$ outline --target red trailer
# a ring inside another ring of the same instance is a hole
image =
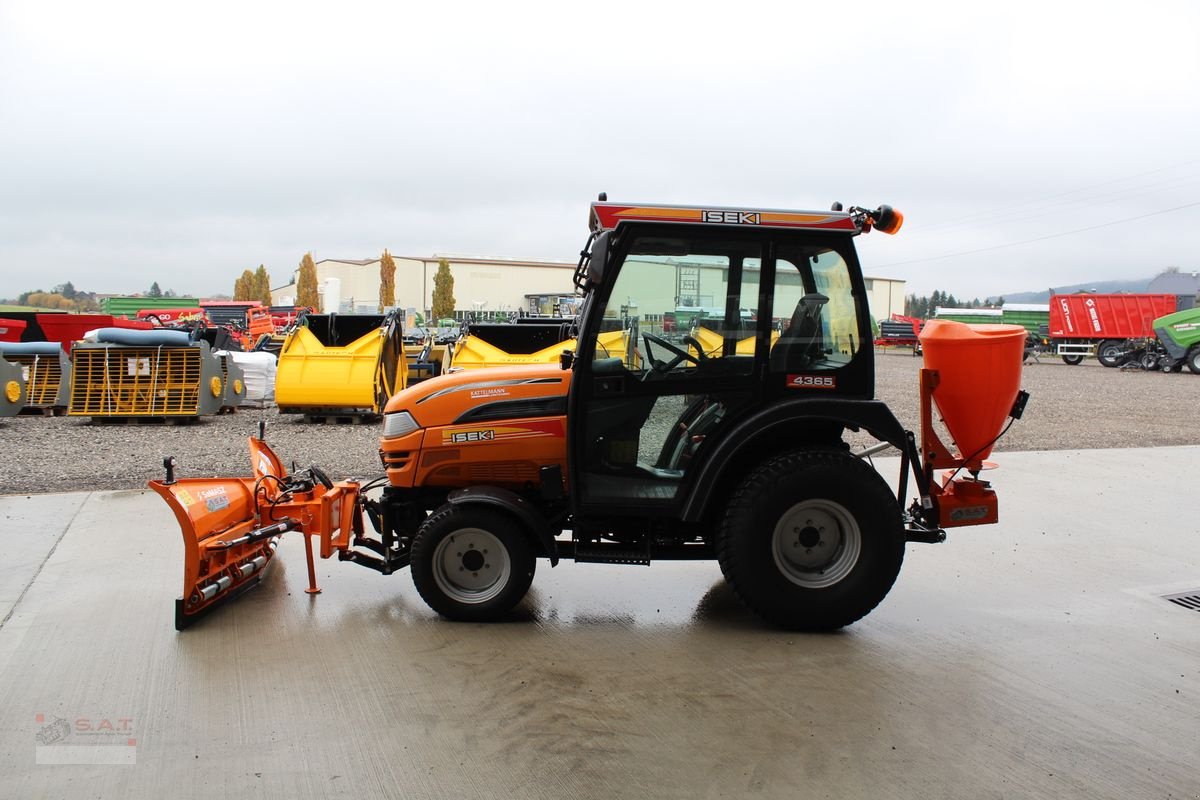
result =
[[[1177,310],[1177,296],[1172,294],[1085,294],[1054,295],[1050,297],[1048,334],[1056,352],[1067,364],[1079,364],[1085,357],[1094,355],[1105,367],[1119,366],[1145,347],[1145,341],[1154,339],[1152,320]]]
[[[148,321],[131,320],[106,314],[36,314],[37,320],[44,333],[47,341],[66,343],[68,348],[83,337],[87,331],[105,327],[117,327],[137,329],[148,329],[155,327]]]
[[[136,315],[137,320],[156,321],[161,325],[168,326],[187,321],[205,319],[205,311],[199,307],[182,307],[180,308],[150,308],[139,310]]]
[[[0,318],[0,342],[20,342],[24,331],[26,327],[26,322],[22,320],[5,318]]]

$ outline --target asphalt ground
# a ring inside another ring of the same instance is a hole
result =
[[[1189,507],[1200,446],[1006,453],[990,476],[1000,496],[1000,524],[952,531],[946,544],[910,546],[893,592],[868,617],[836,634],[808,635],[770,629],[741,607],[712,562],[660,563],[647,567],[541,562],[530,594],[510,623],[487,625],[446,623],[424,607],[405,572],[387,577],[337,560],[317,563],[321,595],[307,596],[302,542],[286,536],[264,585],[179,634],[171,625],[182,565],[182,540],[167,506],[147,490],[0,496],[0,796],[18,798],[577,798],[1087,798],[1198,798],[1196,707],[1200,694],[1200,612],[1163,597],[1200,594],[1200,527]],[[1030,369],[1031,382],[1055,371],[1086,377],[1087,368]],[[1158,377],[1097,374],[1096,379],[1138,381]],[[876,459],[880,471],[895,473],[896,459]]]

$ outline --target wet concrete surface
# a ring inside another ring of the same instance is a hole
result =
[[[7,555],[0,571],[0,797],[338,797],[485,798],[664,797],[1176,798],[1200,796],[1200,615],[1160,596],[1200,588],[1200,524],[1190,510],[1199,447],[1001,454],[993,478],[1002,497],[1000,525],[952,531],[945,545],[910,545],[896,588],[872,615],[836,635],[804,635],[769,629],[740,607],[713,563],[657,563],[652,568],[540,563],[533,589],[516,620],[491,626],[442,622],[423,605],[406,573],[387,577],[336,560],[317,563],[322,595],[307,597],[301,539],[286,540],[264,585],[179,635],[172,627],[183,550],[173,516],[155,495],[140,492],[0,497],[0,537]]]

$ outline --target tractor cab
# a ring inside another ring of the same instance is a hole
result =
[[[873,398],[874,374],[871,331],[865,289],[853,239],[874,225],[895,232],[901,217],[890,209],[817,212],[795,212],[597,203],[591,206],[592,237],[576,272],[576,284],[585,296],[568,406],[571,484],[576,513],[589,516],[663,514],[674,518],[687,505],[698,515],[702,503],[690,502],[695,491],[718,478],[707,466],[722,443],[748,419],[773,407],[788,422],[789,444],[839,445],[843,428],[857,419],[856,406]],[[615,319],[637,333],[636,356],[622,358],[597,345],[599,330]],[[740,431],[743,439],[760,435],[754,429]]]

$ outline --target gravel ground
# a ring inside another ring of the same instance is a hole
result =
[[[0,420],[0,494],[143,488],[148,479],[161,477],[163,455],[175,455],[182,477],[248,473],[246,438],[256,432],[259,419],[267,422],[267,438],[286,462],[319,463],[333,478],[370,477],[383,473],[377,454],[380,424],[340,425],[309,424],[292,415],[282,417],[274,410],[243,409],[232,415],[205,418],[191,425],[126,425],[92,424],[84,418],[24,416]],[[1200,427],[1195,414],[1196,398],[1200,393],[1200,375],[1106,369],[1090,359],[1079,366],[1068,366],[1053,357],[1025,365],[1023,386],[1032,396],[1024,416],[995,447],[996,451],[1143,447],[1200,444]],[[877,396],[888,403],[906,428],[918,429],[917,372],[922,360],[898,349],[877,354]],[[855,436],[854,444],[868,444],[869,437]]]

